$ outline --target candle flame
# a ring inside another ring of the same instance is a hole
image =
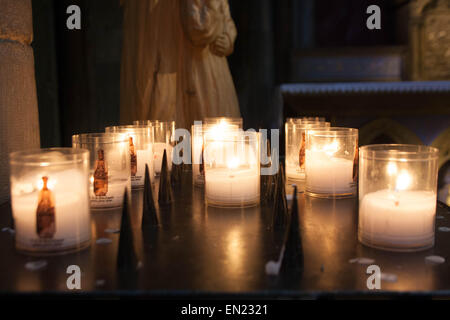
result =
[[[56,181],[54,180],[48,179],[47,183],[47,187],[50,191],[51,190],[54,188]],[[38,190],[42,190],[44,187],[44,183],[42,179],[39,179],[37,182],[37,186]]]
[[[397,191],[406,190],[411,184],[412,179],[408,172],[404,171],[398,175],[396,185],[396,189]]]
[[[335,154],[339,149],[339,145],[337,141],[335,141],[330,144],[324,146],[323,150],[327,155],[331,156]]]
[[[387,171],[388,175],[392,176],[393,175],[397,174],[397,165],[395,163],[391,162],[389,162],[387,166]]]
[[[237,157],[233,157],[233,158],[229,160],[228,164],[228,168],[231,169],[236,169],[239,165],[239,159]]]

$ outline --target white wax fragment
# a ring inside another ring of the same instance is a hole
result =
[[[108,244],[112,243],[112,240],[107,238],[100,238],[96,240],[96,243],[99,244]]]
[[[8,227],[5,227],[0,231],[5,232],[9,232],[11,234],[15,234],[15,230]]]
[[[349,263],[356,263],[365,265],[367,264],[371,264],[375,262],[375,260],[373,259],[361,257],[357,257],[359,258],[354,258],[349,260]]]
[[[37,271],[42,269],[46,267],[47,265],[47,261],[45,260],[37,260],[39,261],[35,261],[29,262],[25,264],[25,268],[30,271]]]
[[[278,275],[281,267],[281,263],[273,261],[269,261],[266,265],[265,268],[266,274],[269,275],[275,276]]]
[[[396,274],[385,273],[381,273],[381,279],[382,281],[391,282],[397,282],[397,278],[398,279]]]
[[[115,234],[120,233],[120,230],[118,229],[105,229],[105,231],[104,229],[105,233],[110,233]]]
[[[425,257],[425,261],[432,264],[441,264],[445,262],[445,258],[440,256],[434,255],[433,256],[429,256]]]
[[[442,216],[438,215],[440,216],[436,216],[436,219],[443,219],[446,217]]]
[[[444,227],[439,227],[438,230],[442,232],[450,232],[450,228],[448,227],[442,226]]]
[[[293,197],[293,195],[291,194],[287,194],[286,197],[287,202],[288,201],[292,201]]]
[[[285,247],[284,245],[281,249],[278,261],[270,261],[266,264],[265,269],[267,275],[271,275],[275,276],[278,275],[281,268],[282,261],[285,249]]]
[[[95,285],[98,287],[104,286],[104,285],[106,281],[103,279],[98,279],[97,281],[96,279]]]

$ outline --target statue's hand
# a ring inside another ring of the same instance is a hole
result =
[[[232,44],[230,38],[224,33],[218,37],[213,43],[210,48],[211,48],[212,53],[218,56],[225,56],[231,54],[232,46]]]

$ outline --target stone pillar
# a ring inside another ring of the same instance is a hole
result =
[[[33,50],[31,44],[33,36],[32,21],[32,11],[31,0],[0,0],[0,203],[5,202],[9,197],[9,153],[14,151],[32,148],[38,148],[40,144],[38,114],[35,79]]]

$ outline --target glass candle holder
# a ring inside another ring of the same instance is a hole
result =
[[[211,132],[205,133],[204,140],[205,196],[206,204],[210,206],[220,207],[239,208],[255,206],[259,204],[260,200],[260,178],[259,137],[257,132],[245,132],[241,130],[224,132],[219,137]]]
[[[104,133],[95,133],[91,134],[82,134],[72,136],[72,148],[81,148],[89,150],[90,154],[90,179],[90,188],[89,192],[90,198],[91,208],[116,208],[122,206],[124,193],[125,188],[131,188],[130,169],[129,138],[126,134]]]
[[[84,149],[60,148],[41,149],[17,152],[10,154],[11,181],[11,201],[16,233],[15,238],[16,249],[21,252],[32,255],[54,255],[77,251],[89,246],[91,237],[90,230],[90,214],[88,185],[89,163],[89,151]]]
[[[307,195],[324,198],[344,198],[356,196],[358,176],[358,130],[350,128],[330,128],[326,129],[313,129],[308,131],[306,137],[305,176],[305,191]]]
[[[204,185],[204,174],[203,155],[204,145],[203,141],[204,133],[209,131],[211,133],[210,137],[220,137],[224,131],[242,129],[243,123],[242,118],[233,118],[220,117],[216,118],[207,118],[203,124],[200,120],[192,126],[191,130],[192,158],[192,164],[193,182],[195,186],[200,186]]]
[[[416,251],[428,249],[434,245],[435,216],[437,199],[438,149],[432,147],[415,145],[369,145],[360,148],[359,209],[359,224],[358,233],[359,241],[365,245],[380,249],[394,251]]]
[[[106,133],[120,133],[128,135],[129,146],[130,164],[131,184],[132,188],[144,188],[145,170],[145,165],[148,164],[149,168],[153,168],[152,153],[153,134],[151,126],[129,125],[131,126],[114,126],[106,128]]]
[[[154,139],[153,148],[153,155],[154,173],[157,177],[160,175],[164,150],[166,150],[169,171],[171,170],[172,166],[173,148],[175,144],[175,121],[152,121],[152,127]]]
[[[326,121],[325,117],[301,117],[299,118],[288,118],[287,117],[286,122],[300,123],[317,122],[326,122]]]
[[[285,145],[286,155],[285,159],[286,175],[287,180],[295,182],[304,181],[305,179],[305,165],[306,135],[308,130],[324,128],[330,128],[330,122],[308,122],[304,123],[300,122],[287,121],[285,125]]]

